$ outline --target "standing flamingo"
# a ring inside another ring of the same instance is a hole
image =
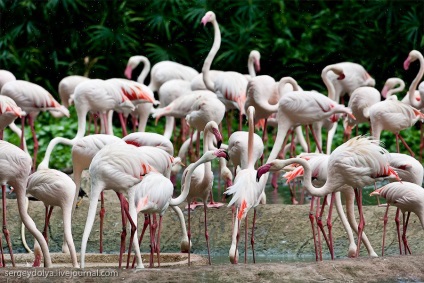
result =
[[[353,128],[354,127],[361,123],[369,123],[370,116],[369,111],[370,107],[376,103],[380,102],[380,92],[376,89],[372,87],[364,86],[366,87],[360,87],[353,91],[348,103],[348,107],[352,110],[352,114],[355,116],[355,120],[348,117],[345,117],[343,125],[344,125],[345,131],[344,133],[348,140],[349,139]]]
[[[328,76],[334,85],[335,89],[335,93],[334,100],[339,103],[341,98],[346,94],[351,95],[356,88],[363,86],[368,86],[375,87],[375,81],[369,74],[362,65],[356,63],[348,62],[342,62],[340,63],[332,64],[335,66],[342,69],[345,75],[345,80],[338,80],[338,74],[328,73]]]
[[[64,236],[71,255],[72,263],[74,268],[79,268],[74,243],[72,236],[71,224],[72,220],[72,212],[75,194],[77,190],[75,184],[69,176],[57,170],[52,169],[38,170],[28,177],[27,193],[33,196],[44,203],[45,207],[45,224],[43,234],[46,242],[48,243],[48,227],[51,214],[54,206],[58,206],[62,209],[62,214],[64,230]],[[35,260],[33,266],[39,266],[41,261],[42,254],[37,241],[34,250]]]
[[[2,186],[3,196],[2,200],[3,216],[3,233],[5,236],[11,255],[13,267],[15,265],[12,250],[9,233],[6,220],[6,183],[13,187],[16,194],[19,214],[23,223],[40,244],[44,259],[44,267],[52,267],[51,259],[47,244],[41,232],[36,227],[35,223],[26,211],[26,187],[29,174],[30,174],[32,161],[30,156],[19,148],[5,141],[0,141],[0,181]],[[4,259],[2,255],[2,263],[4,266]],[[0,249],[2,250],[0,240]]]
[[[48,168],[50,156],[56,145],[60,143],[72,146],[76,141],[85,135],[86,121],[86,116],[89,111],[97,112],[101,113],[102,128],[106,133],[111,134],[111,127],[106,126],[112,122],[106,116],[106,112],[113,110],[120,112],[126,112],[134,109],[134,105],[131,100],[139,102],[144,101],[154,103],[154,99],[149,92],[143,91],[146,90],[135,82],[120,80],[107,81],[96,79],[91,79],[78,85],[75,90],[74,97],[74,101],[78,117],[78,130],[76,136],[72,139],[57,137],[50,141],[43,159],[38,168],[43,169]]]
[[[102,191],[107,190],[114,190],[120,199],[123,228],[121,235],[121,246],[119,260],[119,265],[121,267],[122,257],[125,247],[126,230],[125,219],[127,216],[131,226],[131,233],[129,251],[127,262],[127,269],[129,265],[131,246],[133,243],[137,259],[137,268],[143,268],[138,242],[136,237],[136,225],[133,219],[136,219],[137,215],[134,198],[135,190],[134,186],[141,182],[143,176],[154,169],[144,161],[144,154],[138,150],[135,146],[122,143],[114,143],[105,146],[96,154],[91,163],[89,170],[91,178],[91,188],[89,209],[86,223],[82,239],[81,250],[81,267],[85,268],[85,254],[89,235],[93,225],[99,196]],[[125,191],[128,196],[128,206],[126,207],[123,194]]]
[[[402,211],[403,217],[403,225],[402,242],[403,240],[405,255],[408,251],[411,255],[411,251],[407,241],[406,234],[407,227],[410,215],[411,212],[415,213],[418,217],[422,227],[424,228],[424,212],[423,208],[424,206],[423,202],[424,198],[424,189],[419,185],[413,183],[407,182],[401,181],[403,182],[396,182],[390,183],[374,191],[370,194],[371,196],[376,195],[380,196],[386,199],[387,203],[395,206]],[[404,214],[407,212],[407,215]]]
[[[294,163],[298,163],[304,167],[304,176],[303,181],[305,187],[312,196],[322,196],[339,191],[347,185],[355,188],[355,196],[357,203],[360,219],[358,227],[358,242],[356,256],[359,256],[360,245],[365,224],[362,207],[362,195],[361,188],[368,185],[374,184],[376,180],[382,177],[394,175],[397,178],[399,178],[393,168],[389,165],[390,155],[385,149],[381,147],[379,141],[369,137],[355,137],[338,147],[332,152],[328,161],[328,175],[327,180],[321,188],[314,187],[311,182],[311,177],[312,173],[308,162],[301,158],[296,158],[285,160],[274,160],[258,168],[257,179],[259,180],[262,175],[270,171],[278,171],[290,164]],[[326,202],[324,200],[322,210]],[[330,212],[328,218],[331,219]]]
[[[400,134],[400,131],[408,128],[414,125],[419,120],[424,120],[424,114],[417,109],[400,101],[398,101],[396,96],[391,96],[390,98],[372,105],[369,110],[370,119],[373,136],[375,136],[379,140],[382,130],[387,130],[395,134],[396,138],[397,152],[399,152],[399,146],[398,139],[400,139],[411,155],[414,156],[414,154]]]
[[[232,238],[232,242],[229,253],[230,260],[233,264],[238,262],[238,253],[237,246],[239,238],[240,221],[245,218],[245,263],[247,263],[247,213],[252,207],[254,210],[253,223],[251,241],[253,256],[253,260],[255,263],[254,242],[254,233],[256,217],[256,208],[261,201],[265,186],[262,182],[255,182],[256,172],[254,168],[254,162],[255,162],[253,154],[254,146],[254,118],[255,108],[251,105],[247,110],[249,126],[248,142],[247,167],[238,172],[231,187],[229,187],[225,194],[233,196],[228,206],[234,205],[236,208],[236,213],[233,230]]]
[[[221,35],[218,23],[214,12],[208,11],[204,16],[200,22],[205,26],[208,22],[212,23],[214,30],[214,41],[210,51],[204,62],[202,69],[204,83],[209,90],[215,92],[220,100],[223,102],[227,110],[234,109],[239,109],[239,130],[241,130],[242,116],[244,113],[244,106],[246,98],[246,89],[248,81],[246,77],[237,72],[230,71],[219,74],[215,81],[212,81],[208,74],[213,60],[220,47],[221,41]]]
[[[35,168],[38,149],[38,140],[36,136],[34,125],[34,120],[39,111],[45,111],[47,110],[55,112],[59,112],[63,115],[69,117],[69,111],[63,106],[58,103],[49,92],[42,87],[36,84],[20,80],[12,81],[5,84],[2,88],[0,94],[12,98],[21,109],[26,112],[26,116],[22,119],[21,118],[22,127],[21,146],[23,147],[24,135],[25,118],[28,118],[34,142],[33,163],[33,168]],[[56,115],[56,117],[60,117],[60,115]]]
[[[422,79],[424,75],[424,58],[422,54],[417,50],[412,50],[408,55],[407,59],[405,60],[403,65],[405,70],[408,70],[411,63],[416,61],[417,60],[419,61],[420,65],[419,70],[416,76],[412,82],[409,88],[408,93],[409,101],[410,105],[414,107],[415,108],[420,109],[424,108],[424,101],[423,103],[424,96],[424,92],[422,96],[420,94],[420,100],[416,99],[415,92],[417,88],[418,85]]]

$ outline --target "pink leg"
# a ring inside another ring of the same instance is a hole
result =
[[[316,261],[318,261],[318,249],[317,245],[315,229],[315,225],[314,221],[315,219],[313,210],[314,208],[315,197],[312,196],[310,208],[309,217],[311,223],[313,238],[315,250],[316,257]]]
[[[147,227],[149,225],[150,219],[150,215],[148,214],[144,214],[145,220],[143,226],[143,227],[139,240],[139,246],[141,246],[142,240]],[[136,257],[134,257],[132,265],[132,269],[133,268],[135,267]]]
[[[122,130],[122,134],[124,138],[127,134],[126,122],[125,121],[122,113],[118,113],[118,116],[121,124]]]
[[[411,156],[414,157],[415,157],[415,155],[411,149],[407,144],[403,137],[399,135],[399,137],[401,141],[408,151]]]
[[[187,199],[188,205],[188,230],[187,228],[188,243],[190,243],[191,243],[191,235],[190,218],[190,210],[191,212],[190,205],[190,201],[191,200]],[[190,266],[190,257],[191,249],[191,245],[189,244],[188,251],[188,266]]]
[[[402,238],[404,245],[404,247],[405,255],[409,254],[407,253],[411,254],[411,250],[410,250],[406,236],[407,225],[408,225],[410,215],[410,211],[409,210],[406,219],[405,221],[405,215],[403,212],[403,231]]]
[[[272,186],[274,189],[274,191],[277,191],[278,189],[278,180],[279,174],[278,172],[274,172],[273,174],[272,172],[272,177],[271,182]]]
[[[15,267],[15,261],[14,259],[12,246],[10,238],[10,234],[7,228],[6,213],[6,185],[2,185],[2,203],[3,223],[3,233],[5,237],[9,250],[10,255],[12,263],[12,266]],[[3,252],[2,248],[1,247],[2,255],[2,260],[4,263]],[[1,242],[0,244],[1,246]]]
[[[158,267],[160,267],[160,236],[162,224],[162,220],[163,216],[161,215],[160,214],[159,223],[158,231],[157,242],[157,253]]]
[[[241,220],[240,222],[239,220],[237,230],[236,243],[236,247],[235,252],[237,255],[237,250],[238,246],[240,229],[240,224]],[[236,256],[235,257],[234,256],[235,260],[234,264],[237,264],[238,262],[238,260]],[[238,208],[235,215],[236,218],[238,213]]]
[[[122,266],[122,260],[123,254],[125,250],[126,231],[127,219],[125,213],[125,207],[124,209],[125,204],[124,203],[122,194],[118,193],[116,193],[120,201],[121,208],[122,226],[123,226],[121,234],[121,243],[120,247],[119,264],[119,268],[123,267]]]
[[[297,205],[298,203],[298,201],[296,199],[296,189],[294,185],[294,183],[292,180],[289,184],[289,189],[292,202],[292,204]]]
[[[46,211],[45,216],[46,214],[45,220],[45,224],[43,232],[43,235],[45,239],[47,244],[48,244],[48,228],[50,219],[54,206],[51,206],[47,207],[46,205],[45,209]]]
[[[316,211],[315,216],[317,223],[317,239],[319,255],[319,260],[322,261],[322,246],[321,235],[319,232],[318,224],[318,220],[320,213],[320,197],[316,197]]]
[[[205,201],[204,204],[204,213],[205,237],[207,246],[208,254],[208,261],[209,265],[211,265],[210,248],[209,237],[207,225],[207,207]]]
[[[245,223],[245,250],[244,259],[244,263],[247,264],[247,242],[248,236],[247,238],[248,224],[248,218],[246,214]]]
[[[37,159],[37,156],[39,145],[35,130],[34,125],[34,121],[32,115],[28,115],[29,125],[30,123],[30,128],[32,133],[34,145],[33,148],[33,162],[32,171],[35,171]]]
[[[358,241],[357,248],[356,257],[359,257],[360,250],[360,246],[362,241],[362,233],[364,229],[365,225],[365,221],[363,213],[362,202],[362,190],[357,188],[355,188],[355,197],[357,202],[358,210],[360,218],[359,217],[360,220],[358,226]]]
[[[397,231],[398,240],[400,255],[402,255],[402,247],[401,242],[400,225],[400,221],[399,217],[400,213],[400,209],[398,208],[397,207],[395,218],[396,227]]]
[[[128,251],[127,263],[126,267],[128,270],[130,260],[131,250],[137,226],[134,222],[130,215],[129,210],[129,205],[127,201],[125,199],[122,193],[116,193],[120,195],[119,198],[120,196],[121,205],[125,206],[124,207],[124,210],[128,220],[130,222],[131,226],[130,235],[130,239]]]
[[[382,256],[384,256],[385,239],[386,234],[386,230],[388,219],[388,211],[390,206],[388,203],[387,205],[384,217],[383,218],[383,231],[382,248]]]
[[[320,153],[322,153],[322,149],[318,142],[316,135],[311,125],[309,125],[310,128],[314,139],[319,152]]]
[[[2,244],[2,240],[0,236],[0,248],[1,254],[0,263],[0,267],[5,267],[6,265],[5,266],[4,252]]]
[[[99,212],[100,220],[100,242],[99,253],[103,253],[103,235],[104,217],[105,213],[104,200],[104,192],[102,191],[100,195],[101,199],[101,207]]]
[[[399,142],[399,134],[395,134],[396,140],[396,145],[397,153],[400,153]]]
[[[328,247],[330,251],[330,255],[331,253],[331,246],[327,236],[324,230],[323,224],[322,222],[322,218],[327,200],[327,195],[326,195],[323,200],[322,207],[321,205],[321,209],[319,212],[319,217],[317,214],[317,225],[321,231]],[[332,254],[332,259],[334,259],[333,256]],[[317,208],[318,206],[318,201],[317,203]],[[318,213],[318,210],[317,211]]]
[[[150,252],[149,263],[149,267],[152,268],[154,264],[153,261],[154,263],[153,257],[154,259],[154,235],[153,220],[151,216],[149,225],[150,237]]]
[[[255,256],[254,244],[255,242],[254,238],[254,234],[256,218],[256,208],[254,208],[253,222],[251,238],[251,242],[253,258],[253,263],[256,263]]]
[[[329,237],[330,251],[331,257],[334,261],[334,250],[332,232],[332,214],[335,197],[335,193],[333,192],[331,195],[331,199],[329,209],[327,220],[328,233]]]

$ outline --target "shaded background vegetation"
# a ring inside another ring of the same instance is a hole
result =
[[[395,76],[403,78],[408,86],[417,73],[418,64],[414,64],[409,71],[403,71],[402,64],[411,49],[424,50],[424,1],[328,1],[236,0],[163,0],[119,1],[51,0],[47,1],[25,0],[0,0],[0,68],[12,71],[18,79],[29,80],[46,88],[57,98],[57,85],[63,77],[73,74],[83,74],[85,70],[83,58],[89,56],[98,60],[90,72],[90,77],[101,78],[122,77],[128,57],[135,55],[146,55],[153,64],[163,60],[173,60],[193,67],[200,71],[203,61],[212,45],[213,31],[210,25],[205,28],[199,23],[202,16],[209,10],[214,10],[221,28],[223,41],[212,68],[247,73],[247,57],[252,48],[261,52],[261,74],[271,75],[276,79],[289,75],[295,78],[304,89],[326,90],[320,78],[321,71],[326,65],[343,61],[350,61],[362,64],[376,80],[376,88],[381,89],[386,79]],[[56,120],[44,113],[39,118],[41,158],[49,140],[56,135],[73,137],[76,130],[76,119]],[[59,148],[52,162],[59,167],[71,164]],[[407,132],[407,139],[414,144],[414,150],[418,148],[418,133],[415,129]],[[385,133],[383,137],[389,147],[394,150],[392,135]],[[341,140],[341,134],[335,138]]]

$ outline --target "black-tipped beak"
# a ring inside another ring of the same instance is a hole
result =
[[[269,170],[271,166],[271,164],[265,164],[261,166],[257,169],[256,179],[258,183],[262,175],[268,172],[269,172]]]
[[[222,142],[223,141],[219,140],[217,142],[217,148],[220,148],[222,143]]]

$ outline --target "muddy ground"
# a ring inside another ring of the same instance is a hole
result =
[[[384,257],[368,258],[366,249],[362,248],[360,257],[356,259],[347,259],[347,237],[336,214],[333,229],[336,260],[330,260],[327,248],[323,246],[323,262],[314,262],[314,248],[308,214],[310,205],[259,205],[255,234],[255,253],[262,263],[252,264],[250,256],[248,264],[231,265],[227,259],[231,240],[231,208],[208,209],[208,225],[212,258],[212,266],[201,265],[189,267],[186,266],[137,270],[119,270],[115,268],[105,267],[100,263],[98,268],[86,268],[84,272],[91,271],[100,272],[104,275],[119,275],[115,277],[94,277],[89,274],[82,274],[80,269],[65,268],[43,269],[34,269],[29,267],[7,268],[0,271],[0,282],[37,282],[55,281],[67,282],[79,281],[98,282],[116,282],[116,279],[131,282],[232,282],[236,281],[263,282],[314,282],[318,281],[335,282],[424,282],[424,232],[416,216],[412,214],[408,228],[408,239],[413,255],[400,257],[393,219],[395,208],[391,209]],[[118,253],[121,228],[120,208],[115,193],[107,192],[106,197],[106,210],[104,240],[104,249],[106,253]],[[381,255],[382,217],[386,208],[372,206],[367,206],[364,211],[367,222],[365,230],[377,254]],[[168,211],[164,217],[161,241],[161,249],[163,253],[178,252],[181,232],[174,212]],[[192,253],[202,255],[206,254],[203,208],[199,207],[192,214]],[[16,206],[16,200],[8,198],[8,225],[12,238],[15,253],[24,253],[20,235],[20,222]],[[49,247],[52,252],[61,252],[62,232],[61,211],[56,207],[51,218]],[[73,235],[77,251],[79,251],[88,208],[88,199],[84,199],[73,219]],[[30,212],[40,230],[43,226],[44,208],[40,202],[30,202]],[[99,226],[97,221],[88,241],[88,252],[97,253],[99,244]],[[242,235],[239,242],[240,262],[244,260],[244,236]],[[147,237],[141,248],[143,253],[148,253]],[[28,232],[26,232],[28,242],[32,248],[33,241]],[[34,270],[37,270],[39,277],[35,276]],[[75,273],[64,275],[64,271]],[[251,255],[250,244],[247,253]],[[252,213],[247,217],[252,220]]]

